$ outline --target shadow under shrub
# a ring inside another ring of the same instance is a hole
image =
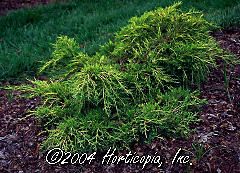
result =
[[[79,52],[75,41],[66,37],[59,37],[54,47],[53,59],[43,65],[40,72],[46,72],[55,77],[50,81],[32,81],[35,86],[21,86],[20,89],[26,91],[32,96],[41,96],[43,104],[32,112],[44,122],[49,135],[43,144],[44,149],[60,147],[68,151],[81,151],[104,150],[110,147],[127,148],[134,142],[145,141],[150,141],[154,138],[165,136],[174,137],[186,137],[191,131],[189,125],[197,121],[196,113],[204,101],[197,98],[198,94],[187,89],[188,84],[200,84],[205,78],[209,69],[216,66],[215,61],[219,56],[226,57],[216,43],[209,35],[209,30],[214,26],[203,18],[202,14],[193,10],[184,13],[179,8],[179,3],[166,8],[159,8],[151,12],[147,12],[140,17],[135,17],[131,19],[129,24],[116,34],[116,38],[102,47],[101,51],[92,56]]]

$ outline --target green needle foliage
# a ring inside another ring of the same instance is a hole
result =
[[[222,55],[222,51],[215,42],[209,35],[209,31],[215,27],[212,24],[206,21],[201,13],[193,10],[183,13],[179,8],[180,2],[170,7],[164,9],[160,8],[151,12],[147,12],[140,17],[133,17],[127,26],[122,28],[116,35],[114,42],[111,42],[102,48],[105,52],[109,52],[110,56],[118,61],[123,62],[126,64],[130,64],[135,63],[143,65],[143,69],[145,69],[145,64],[149,64],[155,68],[163,67],[166,72],[176,78],[179,82],[189,84],[189,83],[198,84],[205,78],[209,68],[209,66],[215,66],[215,58]]]
[[[86,109],[91,108],[91,105],[95,107],[102,106],[105,112],[110,115],[112,111],[113,112],[118,112],[121,107],[125,106],[126,102],[125,100],[131,93],[124,84],[123,75],[120,71],[118,71],[116,67],[110,65],[94,64],[93,65],[89,64],[89,65],[84,66],[82,70],[73,77],[75,91],[76,96],[81,98],[84,104]]]
[[[159,96],[159,102],[153,101],[136,105],[132,107],[125,107],[126,110],[126,114],[122,114],[121,118],[111,117],[106,116],[106,113],[101,109],[91,109],[87,114],[77,115],[75,112],[75,117],[70,118],[66,118],[53,129],[48,130],[49,135],[46,141],[42,144],[43,149],[48,149],[56,147],[60,147],[67,151],[82,151],[86,152],[97,150],[103,150],[109,148],[107,147],[127,148],[134,142],[138,141],[139,142],[150,141],[156,138],[164,136],[173,137],[187,137],[192,130],[188,126],[198,120],[196,114],[199,106],[205,102],[196,97],[196,93],[192,93],[188,90],[184,90],[181,88],[177,88]]]
[[[89,56],[81,52],[80,51],[79,47],[75,40],[67,37],[68,36],[59,36],[55,44],[53,44],[54,51],[53,51],[52,55],[52,59],[46,63],[40,68],[39,73],[46,72],[50,73],[53,78],[55,75],[55,78],[59,78],[63,77],[64,79],[69,77],[72,73],[79,71],[80,67],[81,67],[90,59]]]
[[[52,49],[49,45],[60,35],[67,35],[68,37],[75,38],[81,50],[91,55],[95,54],[99,50],[99,46],[106,42],[113,37],[113,33],[119,30],[123,26],[125,26],[128,20],[133,16],[139,16],[145,12],[152,10],[159,6],[164,7],[171,5],[175,0],[117,0],[61,0],[57,0],[47,5],[38,5],[32,8],[27,8],[11,11],[6,15],[0,16],[0,80],[9,80],[24,79],[26,75],[31,77],[35,75],[36,69],[41,65],[38,61],[45,61],[51,58]],[[180,9],[187,10],[191,8],[195,8],[203,12],[207,20],[217,24],[222,27],[228,27],[240,25],[240,0],[182,0],[183,3]]]
[[[146,13],[140,17],[135,17],[131,19],[129,24],[115,35],[117,36],[92,57],[79,51],[77,44],[74,40],[66,37],[59,37],[55,44],[52,59],[44,64],[40,70],[53,76],[52,81],[32,81],[33,85],[21,86],[20,89],[24,91],[31,97],[40,96],[43,104],[32,112],[42,120],[49,135],[43,144],[44,149],[60,147],[68,151],[81,151],[104,150],[110,147],[127,148],[134,142],[150,141],[155,138],[162,137],[187,137],[191,131],[189,125],[197,121],[197,113],[204,100],[198,99],[198,93],[185,88],[190,84],[199,84],[206,76],[209,69],[215,66],[215,59],[224,54],[216,43],[209,35],[209,31],[213,26],[204,19],[201,13],[195,11],[183,12],[179,9],[179,3],[166,8],[160,8]]]

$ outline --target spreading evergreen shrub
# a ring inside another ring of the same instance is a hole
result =
[[[132,18],[127,26],[122,28],[120,32],[117,33],[115,39],[102,47],[102,52],[107,54],[112,58],[119,62],[129,70],[132,70],[132,64],[142,65],[142,77],[145,74],[144,69],[146,69],[146,64],[151,66],[151,70],[161,67],[170,75],[176,79],[181,83],[190,83],[198,84],[206,77],[209,67],[215,66],[215,59],[222,55],[222,51],[218,46],[214,39],[209,34],[210,30],[215,26],[204,19],[202,13],[193,10],[184,13],[179,8],[180,3],[179,3],[167,8],[159,8],[151,12],[147,12],[141,16]],[[137,68],[141,72],[140,67]]]
[[[44,149],[60,147],[68,151],[79,151],[104,150],[110,147],[127,148],[134,142],[150,141],[154,138],[166,136],[173,137],[186,137],[191,131],[189,125],[197,121],[196,113],[204,101],[197,98],[198,94],[185,88],[190,83],[199,84],[206,76],[209,68],[216,66],[215,59],[222,55],[222,51],[209,35],[209,30],[214,26],[203,18],[202,14],[196,11],[182,12],[178,4],[165,8],[160,8],[131,19],[129,24],[116,34],[116,38],[103,46],[101,50],[91,57],[79,51],[77,43],[72,39],[65,37],[59,37],[54,47],[52,59],[44,64],[40,71],[49,74],[54,78],[48,81],[32,81],[33,85],[27,85],[19,87],[32,97],[39,95],[42,99],[42,105],[32,112],[43,122],[48,133],[48,137],[43,144]]]

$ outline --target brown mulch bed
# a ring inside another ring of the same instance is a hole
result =
[[[224,86],[223,63],[219,60],[219,68],[211,72],[207,81],[201,86],[201,97],[208,99],[208,104],[203,107],[200,114],[201,122],[195,127],[196,131],[188,140],[180,139],[167,139],[157,140],[149,144],[137,144],[130,150],[138,154],[153,155],[156,153],[161,156],[164,162],[160,170],[155,164],[148,165],[142,170],[141,165],[129,164],[111,165],[101,164],[101,155],[97,156],[99,160],[92,163],[90,165],[86,164],[82,166],[76,165],[49,165],[45,160],[46,153],[39,152],[40,143],[44,140],[44,134],[41,134],[41,126],[34,117],[27,117],[26,110],[33,109],[39,104],[39,99],[23,99],[19,97],[21,93],[14,91],[13,93],[5,90],[0,90],[0,172],[23,173],[55,173],[59,172],[63,173],[84,172],[104,172],[115,173],[144,172],[148,173],[159,172],[192,172],[235,173],[240,172],[240,77],[240,64],[233,67],[227,66],[227,74],[229,82],[228,88]],[[230,29],[221,31],[214,32],[213,35],[223,48],[234,53],[240,58],[240,29]],[[170,165],[173,157],[179,148],[185,149],[193,153],[191,160],[192,165],[188,164],[178,164]],[[119,155],[124,155],[124,151]]]
[[[0,15],[6,14],[9,10],[14,10],[25,7],[29,7],[39,4],[46,4],[50,2],[51,1],[53,0],[0,0]]]

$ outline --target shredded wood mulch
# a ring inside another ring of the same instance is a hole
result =
[[[36,108],[39,104],[40,100],[36,98],[31,100],[20,98],[21,93],[16,91],[12,92],[0,89],[0,173],[7,173],[65,173],[82,172],[89,173],[94,172],[98,173],[103,172],[114,173],[147,172],[145,173],[164,172],[200,172],[235,173],[240,172],[240,76],[240,64],[233,67],[228,65],[226,69],[227,81],[224,77],[224,64],[219,60],[219,68],[212,71],[209,76],[207,81],[201,86],[201,97],[207,99],[208,104],[203,107],[200,116],[201,122],[192,126],[197,130],[187,139],[160,139],[155,141],[150,144],[137,144],[131,147],[132,153],[136,152],[137,155],[160,155],[164,164],[159,168],[157,164],[147,164],[143,170],[141,164],[123,164],[113,165],[101,164],[103,153],[98,155],[96,160],[90,164],[78,165],[49,165],[45,160],[46,153],[39,152],[40,143],[45,139],[45,135],[40,132],[42,132],[41,125],[33,116],[28,117],[27,110]],[[224,49],[229,50],[240,58],[240,29],[228,29],[230,30],[217,31],[212,34]],[[182,151],[181,154],[189,155],[191,160],[188,164],[171,163],[174,156],[181,147]],[[117,154],[124,155],[128,151],[122,151]]]
[[[6,14],[8,11],[13,10],[14,10],[25,7],[29,7],[40,4],[46,4],[50,2],[52,0],[0,0],[0,15]]]

